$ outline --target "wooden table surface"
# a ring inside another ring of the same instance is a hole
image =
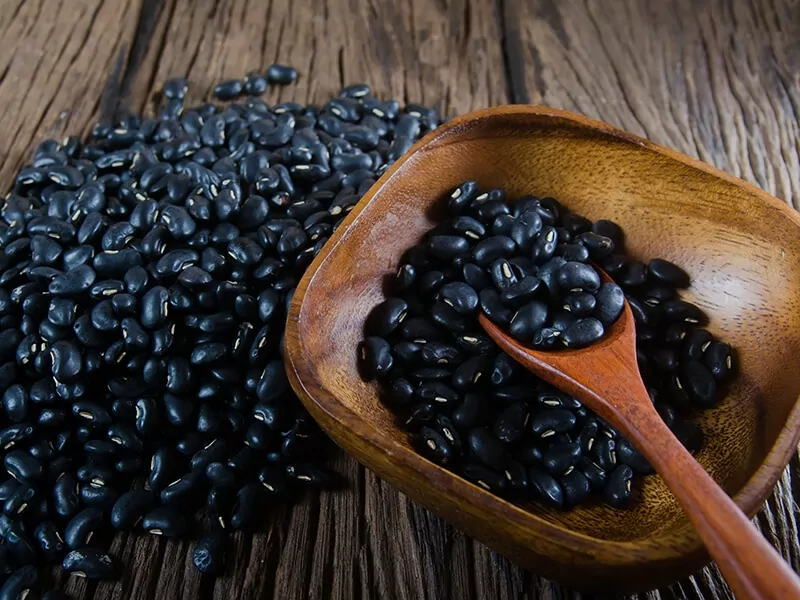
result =
[[[190,101],[206,97],[213,83],[279,62],[296,65],[302,76],[296,85],[270,92],[267,101],[323,102],[344,84],[367,81],[379,96],[437,105],[448,115],[502,103],[541,103],[589,115],[699,158],[750,181],[797,207],[800,200],[800,15],[799,0],[245,0],[0,0],[0,185],[7,189],[15,172],[43,137],[85,133],[97,118],[125,111],[144,112],[165,78],[185,74],[191,82]],[[191,564],[192,542],[167,541],[150,536],[119,536],[111,551],[127,567],[120,581],[94,584],[72,578],[66,584],[67,592],[85,598],[231,599],[358,598],[461,600],[572,598],[574,593],[520,569],[415,505],[343,455],[335,463],[351,484],[345,492],[310,495],[297,507],[267,507],[265,534],[236,537],[229,574],[215,581],[200,577]],[[795,458],[757,522],[769,538],[800,571],[796,500],[800,494],[800,462]],[[716,569],[711,570],[641,598],[731,598]]]

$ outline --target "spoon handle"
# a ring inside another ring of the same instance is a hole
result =
[[[663,479],[684,509],[709,552],[739,600],[756,599],[786,600],[792,598],[800,598],[800,579],[778,553],[759,533],[741,510],[684,447],[653,410],[651,415],[638,414],[637,430],[647,434],[626,432]],[[641,422],[645,417],[650,422]]]

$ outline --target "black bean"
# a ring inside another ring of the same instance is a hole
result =
[[[29,399],[27,390],[20,384],[14,384],[7,388],[4,393],[2,399],[3,406],[7,416],[13,422],[18,423],[24,421],[27,416]]]
[[[556,276],[558,283],[562,290],[572,292],[580,291],[591,292],[598,292],[601,283],[599,275],[595,269],[589,265],[579,262],[574,261],[566,263],[558,269]]]
[[[706,349],[704,359],[704,364],[717,381],[723,382],[727,381],[733,372],[734,368],[734,361],[730,345],[722,342],[715,341]]]
[[[631,498],[631,481],[633,477],[633,470],[627,465],[620,465],[609,473],[607,483],[603,492],[603,498],[606,503],[616,508],[624,508],[629,502]]]
[[[657,280],[676,288],[687,288],[690,284],[690,280],[689,276],[685,271],[675,264],[663,259],[652,259],[647,266],[648,274]]]
[[[457,312],[464,315],[472,314],[478,309],[479,301],[478,293],[467,284],[459,282],[451,282],[441,287],[438,294],[442,301],[450,306]]]
[[[547,304],[540,301],[535,300],[523,306],[514,314],[509,323],[508,330],[511,336],[518,340],[528,343],[532,340],[535,332],[543,327],[548,320],[549,312]]]
[[[63,553],[65,544],[55,524],[49,521],[38,524],[34,532],[34,537],[39,547],[40,552],[48,562],[53,562],[59,558]]]
[[[507,480],[505,476],[493,470],[478,464],[472,463],[467,463],[462,468],[462,473],[465,478],[488,491],[499,494],[501,494],[507,489]]]
[[[36,481],[42,476],[43,470],[43,466],[41,462],[26,452],[19,450],[13,450],[4,456],[4,466],[6,470],[11,476],[20,481]]]
[[[483,267],[487,267],[496,260],[502,258],[508,258],[512,256],[516,248],[516,244],[513,239],[502,235],[496,235],[480,242],[472,249],[472,257],[475,263]]]
[[[556,229],[550,226],[546,226],[537,233],[531,246],[532,257],[534,261],[540,264],[545,262],[553,257],[556,248],[558,243],[558,235]]]
[[[687,392],[691,400],[701,408],[707,408],[713,405],[716,399],[717,384],[715,378],[706,366],[699,362],[690,360],[681,366],[681,370],[680,381]]]
[[[539,467],[534,465],[529,467],[528,475],[529,487],[536,492],[536,497],[545,503],[557,507],[561,507],[564,503],[564,490],[557,480]]]
[[[262,493],[259,485],[255,483],[251,483],[244,486],[238,490],[235,503],[230,520],[230,524],[234,529],[243,530],[248,530],[254,526],[256,518],[259,513],[259,503]]]
[[[581,445],[578,441],[570,443],[555,445],[550,448],[544,453],[542,462],[545,469],[551,474],[555,476],[563,476],[569,471],[581,456]]]
[[[458,214],[470,205],[478,195],[478,187],[476,182],[472,181],[466,181],[448,195],[448,208],[452,214]]]
[[[110,556],[95,548],[87,547],[70,551],[64,558],[62,562],[62,569],[67,573],[90,579],[111,579],[114,575],[114,563]]]
[[[591,317],[577,320],[564,331],[561,337],[563,344],[569,348],[574,349],[582,348],[588,346],[602,338],[604,331],[604,327],[600,321]]]
[[[183,99],[188,88],[188,81],[184,78],[174,78],[166,81],[161,89],[164,96],[170,99]]]
[[[71,517],[77,511],[80,501],[78,494],[78,486],[71,474],[66,472],[59,475],[53,486],[52,495],[52,506],[55,510],[56,514],[63,518]]]
[[[24,600],[35,586],[38,580],[38,575],[37,570],[34,566],[26,565],[19,568],[11,574],[0,589],[0,600]]]
[[[459,313],[451,306],[442,301],[437,301],[430,310],[430,316],[434,322],[442,328],[447,331],[458,333],[463,333],[469,329],[469,324],[465,317]]]
[[[448,440],[441,434],[430,427],[422,426],[413,439],[414,447],[423,455],[439,465],[446,465],[450,463],[454,460],[454,452]]]
[[[225,548],[227,544],[227,533],[221,529],[215,531],[206,535],[199,540],[193,552],[193,563],[200,572],[206,574],[215,574],[223,571],[225,560]]]
[[[277,64],[271,64],[266,71],[266,77],[269,83],[281,85],[285,85],[293,83],[297,79],[298,75],[296,69],[290,66],[286,66]]]
[[[695,361],[702,361],[705,355],[706,350],[713,344],[713,337],[707,330],[701,329],[694,329],[686,335],[683,344],[683,354],[688,360]]]
[[[238,80],[227,80],[215,86],[213,92],[215,97],[221,100],[232,100],[241,96],[244,88],[242,81]]]
[[[104,519],[104,512],[97,508],[86,508],[75,515],[67,524],[64,531],[64,540],[68,548],[75,549],[87,546],[96,532],[102,527]]]
[[[571,467],[569,471],[560,477],[559,482],[562,488],[564,497],[564,503],[568,506],[576,506],[587,500],[590,494],[591,488],[589,480],[583,472],[576,468]]]
[[[607,326],[614,323],[621,313],[624,307],[625,296],[621,288],[614,283],[607,282],[602,284],[596,296],[596,301],[595,316],[603,325]]]
[[[428,245],[431,253],[438,258],[445,260],[450,259],[463,254],[469,250],[469,242],[466,237],[451,235],[438,235],[430,238]]]
[[[558,408],[541,412],[535,415],[531,419],[531,428],[534,435],[544,439],[559,433],[565,433],[570,431],[576,426],[576,416],[572,411]]]

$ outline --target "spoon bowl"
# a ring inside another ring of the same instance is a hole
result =
[[[341,447],[392,485],[464,531],[539,574],[585,591],[641,591],[686,577],[709,560],[693,526],[659,476],[645,476],[628,511],[595,504],[562,511],[534,503],[516,506],[424,459],[411,448],[407,435],[379,399],[377,385],[360,380],[355,355],[368,312],[384,298],[385,280],[394,275],[403,253],[437,223],[441,197],[465,180],[474,178],[481,187],[503,187],[511,199],[527,193],[555,196],[569,208],[594,220],[608,217],[623,226],[627,251],[637,258],[662,257],[685,267],[694,280],[685,296],[710,316],[709,330],[738,349],[738,374],[723,401],[697,417],[706,439],[696,458],[748,516],[752,516],[766,499],[797,446],[800,429],[800,381],[791,368],[800,349],[800,221],[789,207],[753,186],[695,160],[603,124],[549,108],[518,106],[489,109],[451,120],[418,143],[375,184],[331,238],[301,280],[290,308],[284,357],[293,387],[316,420]]]

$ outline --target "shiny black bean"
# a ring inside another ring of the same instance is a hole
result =
[[[601,339],[604,334],[604,327],[600,321],[591,317],[577,320],[564,331],[561,337],[562,343],[569,348],[576,349],[585,347]]]
[[[713,336],[706,329],[694,329],[687,334],[683,343],[683,353],[686,359],[693,361],[702,361],[705,355],[706,350],[713,344]]]
[[[644,284],[647,279],[647,267],[641,261],[628,261],[623,269],[621,274],[617,279],[618,283],[625,289],[636,288]]]
[[[67,573],[75,575],[84,578],[98,580],[110,579],[114,576],[115,568],[112,558],[98,549],[89,547],[71,550],[64,558],[61,565],[63,570]]]
[[[563,476],[578,460],[581,456],[581,444],[578,442],[554,445],[545,452],[543,456],[543,466],[549,473],[555,476]]]
[[[55,524],[49,521],[38,524],[34,531],[34,538],[42,555],[47,562],[53,562],[60,558],[64,551],[65,546],[64,541]]]
[[[472,314],[478,309],[479,303],[478,293],[467,284],[459,282],[451,282],[442,286],[439,291],[438,296],[442,301],[450,306],[458,313],[464,315],[468,315]]]
[[[728,380],[734,371],[734,361],[730,345],[722,342],[714,341],[706,350],[704,357],[704,364],[717,381],[724,382]]]
[[[596,296],[595,317],[605,326],[612,324],[620,315],[624,307],[625,296],[621,288],[614,283],[607,282],[602,284]]]
[[[43,470],[43,466],[40,460],[36,459],[28,453],[21,450],[13,450],[5,455],[3,460],[5,469],[11,476],[20,481],[35,481],[42,477]]]
[[[298,76],[297,70],[294,67],[277,64],[271,64],[266,71],[266,77],[269,83],[281,85],[286,85],[295,82]]]
[[[573,292],[564,296],[563,300],[564,302],[563,309],[569,312],[576,317],[586,317],[592,314],[596,307],[597,301],[595,296],[586,292]]]
[[[54,484],[51,497],[51,504],[57,515],[63,518],[71,517],[78,510],[80,499],[78,494],[79,490],[74,478],[70,473],[65,472],[59,475]]]
[[[690,284],[690,280],[689,276],[685,271],[675,264],[663,259],[652,259],[647,266],[647,271],[650,276],[657,280],[675,288],[687,288]]]
[[[424,456],[439,465],[447,465],[454,461],[455,454],[451,445],[443,435],[430,427],[422,426],[412,439],[413,446]]]
[[[482,420],[486,410],[486,400],[484,396],[478,393],[466,393],[464,399],[460,406],[453,411],[452,418],[453,423],[458,427],[462,429],[469,429],[475,426],[478,422]]]
[[[455,257],[466,253],[469,249],[469,242],[466,237],[453,235],[438,235],[430,238],[428,245],[430,252],[436,257],[444,260],[451,259]]]
[[[566,263],[558,269],[556,276],[558,283],[562,290],[572,292],[580,291],[589,292],[598,292],[601,283],[599,275],[595,269],[589,265],[579,262],[574,261]]]
[[[421,359],[424,363],[444,365],[458,362],[461,357],[460,351],[454,346],[438,342],[429,342],[423,345],[405,342],[400,342],[406,346],[401,346],[400,350],[413,353],[413,356],[407,356],[405,361],[409,362],[415,359]],[[418,347],[415,353],[413,346]]]
[[[370,334],[378,336],[386,336],[392,333],[403,321],[407,315],[408,307],[407,303],[403,300],[398,298],[389,298],[374,308],[370,313],[367,319],[366,329]]]
[[[688,394],[690,399],[701,408],[707,408],[713,405],[716,399],[717,385],[715,378],[706,366],[697,361],[687,361],[681,367],[681,374],[679,380]]]
[[[232,511],[230,522],[231,527],[238,530],[248,530],[255,525],[255,521],[259,513],[259,505],[262,494],[259,484],[251,483],[244,486],[237,491],[236,502]]]
[[[508,330],[510,335],[516,339],[526,343],[530,343],[536,331],[541,329],[548,320],[549,312],[547,304],[537,300],[535,300],[523,306],[514,314],[509,323]]]
[[[557,408],[535,414],[531,419],[531,429],[534,435],[544,439],[548,438],[560,433],[566,433],[572,430],[576,424],[576,416],[572,411],[565,409]]]
[[[78,347],[70,342],[61,340],[57,342],[50,347],[50,355],[52,367],[52,373],[56,380],[66,383],[71,383],[77,380],[81,373],[82,369],[82,358],[81,353]]]
[[[84,264],[79,264],[72,268],[66,273],[58,275],[51,280],[48,287],[48,291],[55,296],[76,296],[88,290],[94,282],[97,276],[95,270],[89,266]]]
[[[16,569],[6,580],[0,589],[0,600],[24,600],[35,587],[38,581],[38,575],[36,567],[29,564]]]
[[[487,267],[496,260],[502,258],[508,258],[512,256],[516,248],[514,240],[504,235],[495,235],[478,243],[472,250],[472,257],[475,263],[483,267]]]
[[[528,474],[529,488],[535,492],[538,499],[547,504],[557,507],[563,506],[564,502],[564,491],[560,483],[553,477],[539,467],[533,465],[529,467]]]
[[[576,468],[570,466],[570,470],[559,478],[559,482],[563,491],[564,499],[564,504],[568,506],[576,506],[586,501],[589,497],[591,490],[589,479],[583,472]]]
[[[618,462],[630,466],[636,473],[649,474],[654,472],[652,467],[640,452],[634,448],[632,444],[626,439],[620,439],[616,445],[616,453]]]
[[[469,323],[466,318],[455,310],[449,305],[442,301],[437,301],[430,310],[430,316],[434,323],[447,331],[458,333],[463,333],[469,329]]]
[[[215,97],[221,100],[232,100],[241,96],[244,88],[242,81],[238,80],[229,80],[220,83],[214,87],[213,93]]]
[[[3,407],[7,416],[12,422],[19,423],[26,419],[28,412],[29,397],[28,392],[21,384],[13,384],[4,391],[2,401]]]
[[[491,263],[489,270],[492,280],[498,290],[503,291],[513,286],[518,283],[518,279],[510,262],[505,259],[501,258]]]
[[[228,536],[224,529],[218,529],[213,532],[202,537],[197,543],[193,552],[193,563],[198,570],[204,574],[216,574],[223,571],[225,562],[225,549],[227,545]]]
[[[557,246],[555,253],[556,256],[560,256],[568,261],[581,262],[586,263],[589,258],[589,252],[587,248],[581,244],[575,243],[565,243]]]
[[[504,304],[518,306],[526,301],[531,299],[537,292],[540,288],[541,284],[541,280],[536,277],[528,275],[511,285],[501,290],[500,299]]]
[[[164,96],[170,99],[183,99],[188,89],[188,81],[184,78],[174,78],[166,81],[161,89]]]
[[[444,409],[451,408],[458,404],[461,395],[443,382],[437,381],[430,381],[424,383],[417,388],[416,393],[419,398],[430,403],[434,406]]]
[[[2,509],[4,514],[10,518],[20,519],[24,517],[31,505],[35,503],[37,494],[35,489],[27,483],[21,483],[14,488],[7,496],[3,503]]]
[[[620,465],[608,474],[608,479],[605,487],[603,491],[603,498],[606,503],[616,508],[624,508],[629,504],[631,497],[631,481],[633,477],[633,471],[629,465]]]
[[[704,323],[706,318],[702,311],[697,306],[681,300],[672,300],[663,304],[663,314],[669,321],[678,322],[683,322],[691,325]]]
[[[532,259],[538,264],[541,264],[553,257],[556,248],[558,244],[558,232],[551,226],[546,226],[537,233],[531,246]]]
[[[461,469],[462,475],[468,480],[488,491],[498,494],[504,493],[507,487],[507,479],[503,474],[479,464],[471,463],[466,463]]]

